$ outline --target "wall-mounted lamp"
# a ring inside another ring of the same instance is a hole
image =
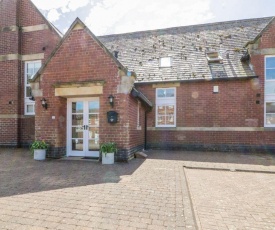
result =
[[[112,108],[114,105],[114,97],[115,96],[111,95],[108,97],[109,101],[109,102]]]
[[[47,106],[47,102],[45,98],[44,97],[41,101],[42,107],[46,109],[47,109],[48,105]]]

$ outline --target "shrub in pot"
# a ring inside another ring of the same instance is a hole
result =
[[[102,157],[102,164],[114,164],[114,155],[117,151],[117,148],[116,143],[112,142],[105,142],[107,143],[102,143],[100,146],[100,150]]]
[[[30,148],[33,154],[34,158],[34,160],[45,160],[46,156],[46,150],[48,149],[48,145],[45,141],[35,140],[30,146]]]

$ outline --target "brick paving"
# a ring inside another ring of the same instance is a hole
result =
[[[82,161],[48,160],[41,162],[33,161],[27,150],[21,149],[0,149],[0,229],[117,229],[195,229],[196,224],[199,229],[275,229],[274,220],[274,187],[275,157],[271,155],[254,155],[231,153],[183,152],[148,151],[149,158],[145,160],[141,159],[134,159],[128,163],[117,163],[113,165],[102,165],[98,162]],[[257,173],[234,171],[237,170],[259,170]],[[224,168],[228,171],[219,171]]]
[[[192,197],[194,207],[197,214],[198,224],[201,229],[214,230],[226,230],[245,229],[249,230],[254,229],[266,229],[275,230],[275,174],[231,171],[201,170],[187,169],[186,172]]]
[[[1,184],[0,193],[0,229],[120,229],[186,229],[186,224],[184,213],[182,187],[182,168],[177,162],[149,159],[135,159],[128,163],[118,163],[114,165],[102,165],[96,162],[80,161],[48,160],[44,162],[33,161],[27,151],[2,149],[0,155],[0,180]],[[189,228],[192,221],[188,220]]]

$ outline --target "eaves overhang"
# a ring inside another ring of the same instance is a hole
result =
[[[132,96],[139,99],[141,102],[150,108],[154,107],[153,106],[153,103],[141,92],[137,90],[137,89],[133,87],[131,93]]]

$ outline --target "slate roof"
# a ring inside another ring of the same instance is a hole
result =
[[[241,62],[240,59],[246,50],[244,47],[246,43],[254,39],[265,27],[270,21],[272,17],[231,21],[189,26],[178,27],[165,29],[101,36],[97,38],[112,52],[118,51],[118,59],[129,71],[133,71],[137,74],[137,78],[136,82],[152,82],[175,81],[226,78],[235,78],[252,77],[256,75],[249,66],[249,62]],[[218,51],[223,60],[223,64],[215,63],[209,64],[206,57],[206,52]],[[172,58],[172,67],[159,68],[159,58],[168,56]]]

